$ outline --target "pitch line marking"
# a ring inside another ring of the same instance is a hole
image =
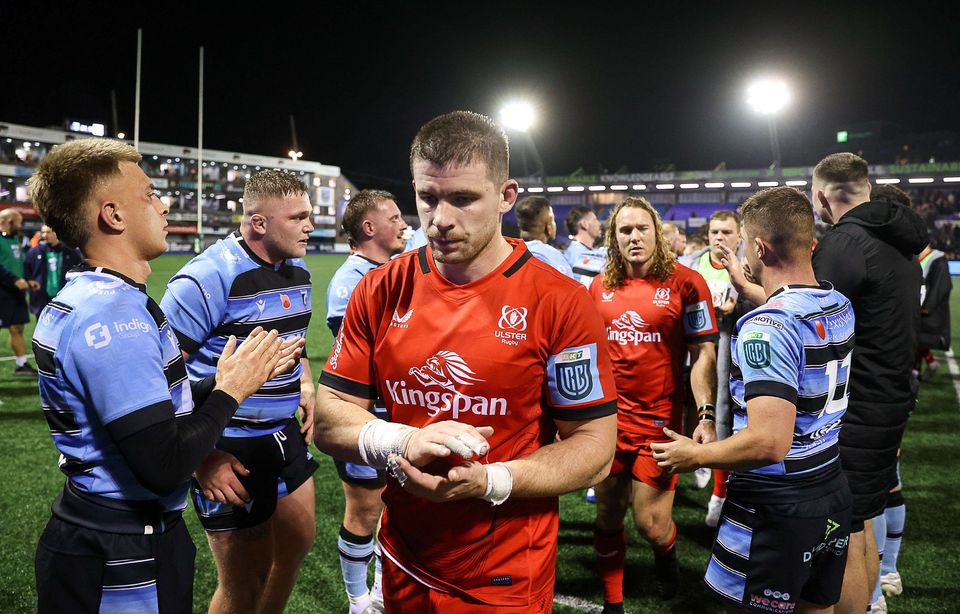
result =
[[[951,375],[951,378],[958,400],[960,400],[960,367],[955,359],[955,355],[951,349],[945,352],[945,355],[947,359],[948,369]]]
[[[581,612],[596,613],[602,612],[603,608],[599,605],[578,597],[560,594],[554,594],[554,603],[575,609]]]

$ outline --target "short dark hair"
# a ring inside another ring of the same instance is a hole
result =
[[[843,152],[829,155],[820,161],[814,169],[814,177],[830,183],[859,183],[867,180],[869,171],[868,163],[862,158],[852,153]]]
[[[469,111],[455,111],[435,118],[420,128],[412,143],[410,151],[410,166],[412,174],[415,161],[426,161],[441,167],[445,167],[451,164],[464,165],[479,161],[486,165],[489,178],[498,185],[507,180],[509,175],[509,149],[507,136],[501,127],[489,117]]]
[[[285,171],[269,169],[258,172],[245,182],[243,197],[245,209],[255,206],[260,199],[264,198],[277,197],[281,198],[306,194],[308,189],[304,182],[294,175]]]
[[[141,156],[133,147],[121,141],[108,139],[83,138],[55,146],[39,164],[29,183],[33,203],[45,223],[55,231],[62,242],[71,247],[82,248],[90,237],[91,232],[85,211],[87,202],[99,183],[119,174],[121,162],[139,163]]]
[[[579,230],[578,226],[580,221],[587,215],[592,213],[596,216],[596,212],[592,208],[584,206],[577,206],[569,211],[565,219],[565,223],[569,235],[576,235]]]
[[[341,227],[353,246],[359,245],[359,241],[362,236],[361,227],[365,215],[383,201],[396,201],[395,196],[386,190],[367,189],[361,191],[352,197],[345,209],[342,220]]]
[[[812,207],[806,196],[796,188],[784,186],[762,189],[746,200],[741,207],[741,215],[748,234],[763,239],[780,255],[804,255],[810,256],[815,236],[814,216]]]
[[[908,194],[896,186],[890,185],[880,185],[873,188],[870,195],[871,200],[880,200],[893,203],[900,204],[908,208],[912,208],[913,204],[912,200]]]
[[[515,208],[515,212],[518,228],[524,232],[535,232],[541,230],[540,219],[551,206],[550,200],[542,196],[530,196],[520,201]]]

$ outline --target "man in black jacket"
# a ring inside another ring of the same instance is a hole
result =
[[[836,612],[863,613],[878,575],[878,556],[870,519],[883,513],[887,494],[896,483],[897,453],[908,416],[916,400],[909,381],[916,347],[921,276],[916,256],[927,244],[927,230],[921,218],[907,207],[884,201],[871,201],[867,162],[852,153],[838,153],[825,157],[814,169],[812,192],[814,204],[823,220],[834,224],[814,250],[813,263],[817,278],[831,281],[836,289],[851,300],[856,316],[856,340],[850,375],[849,403],[839,440],[841,461],[854,497],[854,516],[843,593]]]

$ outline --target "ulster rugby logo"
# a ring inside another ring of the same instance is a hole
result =
[[[523,332],[527,327],[527,321],[528,309],[524,307],[515,307],[504,305],[501,311],[501,316],[498,322],[498,330],[495,331],[495,336],[500,339],[502,343],[512,346],[517,346],[519,342],[527,339],[527,335]]]
[[[498,323],[498,327],[504,330],[514,330],[521,332],[525,330],[527,326],[526,318],[528,313],[527,308],[516,308],[504,305],[502,308],[502,313]]]
[[[656,291],[652,301],[654,305],[662,307],[669,305],[670,301],[670,288],[660,287]]]

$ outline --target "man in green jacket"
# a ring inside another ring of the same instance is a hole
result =
[[[25,294],[28,289],[35,290],[39,289],[39,284],[25,280],[23,265],[25,255],[19,232],[22,222],[22,216],[16,209],[8,208],[0,212],[0,327],[9,329],[11,346],[16,360],[14,375],[37,376],[36,370],[28,364],[23,332],[25,323],[29,322],[29,314]]]

